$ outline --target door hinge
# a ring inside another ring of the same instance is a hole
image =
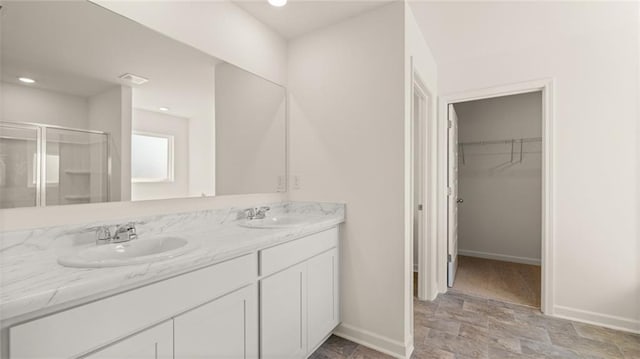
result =
[[[452,195],[452,189],[451,187],[447,187],[447,195],[450,196]]]
[[[453,126],[452,120],[447,120],[448,128],[452,128]]]
[[[452,262],[452,255],[450,254],[448,254],[448,258],[447,256],[448,262]]]
[[[418,210],[421,211],[423,210],[423,205],[421,204],[418,205]]]

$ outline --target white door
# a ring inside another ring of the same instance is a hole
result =
[[[168,359],[173,358],[173,322],[170,320],[134,335],[87,356],[83,358],[92,359]]]
[[[260,281],[260,337],[260,358],[265,359],[283,359],[304,358],[307,352],[306,309],[305,277],[306,273],[306,263],[302,263],[275,274]]]
[[[338,279],[337,275],[338,257],[338,252],[336,248],[312,258],[307,263],[307,279],[308,323],[308,331],[309,349],[313,349],[321,344],[321,341],[336,327],[339,322],[338,313]]]
[[[426,300],[426,291],[424,278],[426,274],[423,270],[426,259],[424,248],[426,244],[425,233],[425,225],[426,213],[425,187],[426,183],[425,178],[426,157],[425,155],[426,137],[425,128],[426,130],[427,96],[417,83],[414,84],[413,105],[413,202],[413,268],[419,272],[416,291],[413,295],[417,295],[419,299]],[[412,274],[410,285],[414,289],[414,278]]]
[[[448,144],[448,206],[448,252],[447,281],[448,287],[453,287],[457,267],[458,263],[457,259],[458,245],[458,203],[462,201],[458,197],[458,120],[453,104],[448,105],[448,119],[449,123]]]
[[[214,359],[258,359],[258,342],[257,303],[258,297],[256,285],[252,285],[201,306],[179,316],[174,319],[175,333],[175,359],[209,358]]]

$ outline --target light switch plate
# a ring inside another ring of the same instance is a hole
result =
[[[286,185],[285,176],[283,175],[279,175],[277,178],[277,192],[285,192],[286,190]]]

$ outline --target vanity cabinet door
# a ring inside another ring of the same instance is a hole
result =
[[[306,297],[305,288],[306,262],[284,270],[264,279],[260,283],[261,308],[260,312],[261,354],[261,359],[281,359],[304,358],[307,352],[306,333]]]
[[[336,248],[309,259],[307,263],[308,332],[309,344],[310,349],[316,348],[321,342],[339,323],[338,293],[338,252]]]
[[[211,359],[258,359],[258,302],[257,284],[249,286],[212,301],[174,318],[175,338],[175,359],[181,359],[206,358]]]
[[[173,358],[173,324],[171,320],[158,325],[126,338],[92,354],[84,357],[90,359],[169,359]]]

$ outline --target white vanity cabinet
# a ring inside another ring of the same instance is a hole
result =
[[[136,358],[163,357],[167,347],[171,349],[169,358],[173,358],[173,346],[178,354],[189,352],[189,347],[208,353],[214,353],[207,344],[222,343],[226,344],[216,350],[244,353],[239,358],[254,359],[258,350],[257,315],[257,257],[255,253],[233,259],[73,308],[10,327],[9,332],[9,359],[45,358],[49,359],[85,357],[90,358],[121,358],[129,354]]]
[[[254,359],[258,358],[258,298],[256,285],[251,285],[216,300],[212,301],[174,318],[174,325],[175,333],[174,342],[176,359],[212,358]]]
[[[75,307],[25,321],[2,329],[0,359],[61,358],[117,359],[187,359],[200,358],[223,359],[282,359],[305,358],[324,340],[339,323],[338,260],[338,228],[334,228],[293,240],[232,259],[79,305]]]
[[[338,250],[335,248],[310,259],[307,263],[307,302],[308,340],[310,344],[309,349],[314,350],[339,323],[338,271]]]
[[[338,232],[336,227],[310,236],[261,251],[260,310],[261,316],[260,327],[261,359],[281,359],[304,358],[317,348],[339,323],[338,288]]]
[[[85,357],[89,359],[169,359],[173,358],[173,322],[170,320],[131,336]]]
[[[305,262],[284,270],[262,280],[260,284],[261,292],[261,359],[282,359],[301,358],[305,356],[307,350],[306,333],[306,318],[305,269]]]

